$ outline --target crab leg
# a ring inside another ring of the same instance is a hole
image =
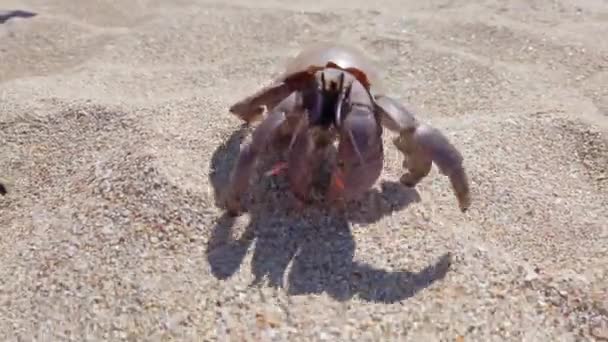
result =
[[[289,107],[293,105],[293,100],[291,95],[273,109],[257,128],[253,132],[251,142],[242,146],[234,169],[232,173],[228,190],[225,199],[226,207],[231,214],[236,215],[241,211],[241,206],[240,202],[242,194],[246,192],[249,186],[251,175],[259,155],[265,151],[279,134],[281,126],[286,122],[286,114],[289,110]]]
[[[289,76],[285,78],[277,79],[273,83],[258,90],[252,94],[233,104],[229,109],[230,112],[236,115],[241,119],[249,123],[260,119],[264,111],[264,107],[270,110],[280,103],[294,91],[301,88],[303,84],[309,81],[310,75],[308,71],[303,71]]]
[[[403,153],[404,157],[403,167],[408,171],[401,177],[401,181],[404,185],[413,187],[429,174],[433,163],[435,163],[441,172],[449,178],[454,192],[459,203],[460,210],[464,212],[469,208],[471,201],[468,179],[463,164],[463,157],[447,137],[437,129],[428,125],[419,123],[411,112],[393,98],[386,96],[376,96],[375,102],[381,116],[382,124],[390,130],[400,134],[393,142],[398,149]]]
[[[287,96],[289,95],[291,91],[285,83],[276,83],[263,88],[232,105],[229,109],[229,111],[237,116],[244,121],[249,123],[260,119],[264,111],[264,107],[269,108],[273,107]]]

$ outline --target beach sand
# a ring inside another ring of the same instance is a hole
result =
[[[23,10],[37,15],[8,19],[0,25],[0,179],[7,192],[0,196],[0,340],[79,341],[217,341],[396,341],[599,341],[608,339],[608,15],[608,3],[600,0],[512,1],[277,1],[199,1],[1,0],[0,11]],[[270,81],[301,48],[316,41],[338,41],[362,48],[379,65],[386,92],[414,108],[419,119],[442,130],[463,154],[473,193],[472,208],[461,214],[447,180],[436,169],[413,190],[399,185],[402,158],[385,132],[386,167],[373,193],[342,214],[310,207],[297,214],[283,178],[255,178],[249,212],[231,220],[216,202],[243,138],[249,134],[227,107]]]

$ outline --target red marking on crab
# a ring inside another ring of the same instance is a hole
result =
[[[270,170],[265,173],[266,176],[277,176],[281,174],[286,171],[288,166],[287,162],[282,162],[284,161],[280,162],[277,162]]]
[[[343,191],[345,188],[344,179],[343,174],[341,170],[337,170],[334,174],[333,176],[332,183],[339,191]]]

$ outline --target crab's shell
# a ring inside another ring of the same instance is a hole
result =
[[[371,60],[367,58],[363,52],[352,46],[341,44],[323,42],[311,45],[302,50],[300,53],[287,62],[285,71],[281,77],[287,77],[296,73],[307,70],[314,71],[328,67],[337,67],[345,70],[351,73],[368,89],[373,88],[374,93],[381,91],[382,87],[380,80],[380,75],[376,66]]]

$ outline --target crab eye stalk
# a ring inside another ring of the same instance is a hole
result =
[[[318,81],[316,89],[310,98],[310,121],[312,125],[326,127],[333,125],[339,126],[343,118],[343,104],[350,91],[350,86],[345,86],[345,73],[341,70],[325,70],[320,72],[317,79]]]
[[[345,104],[349,98],[352,87],[353,86],[349,84],[345,89],[343,83],[340,87],[340,91],[339,96],[337,102],[335,114],[335,123],[334,123],[337,127],[341,126],[345,115],[343,115],[344,107]]]

